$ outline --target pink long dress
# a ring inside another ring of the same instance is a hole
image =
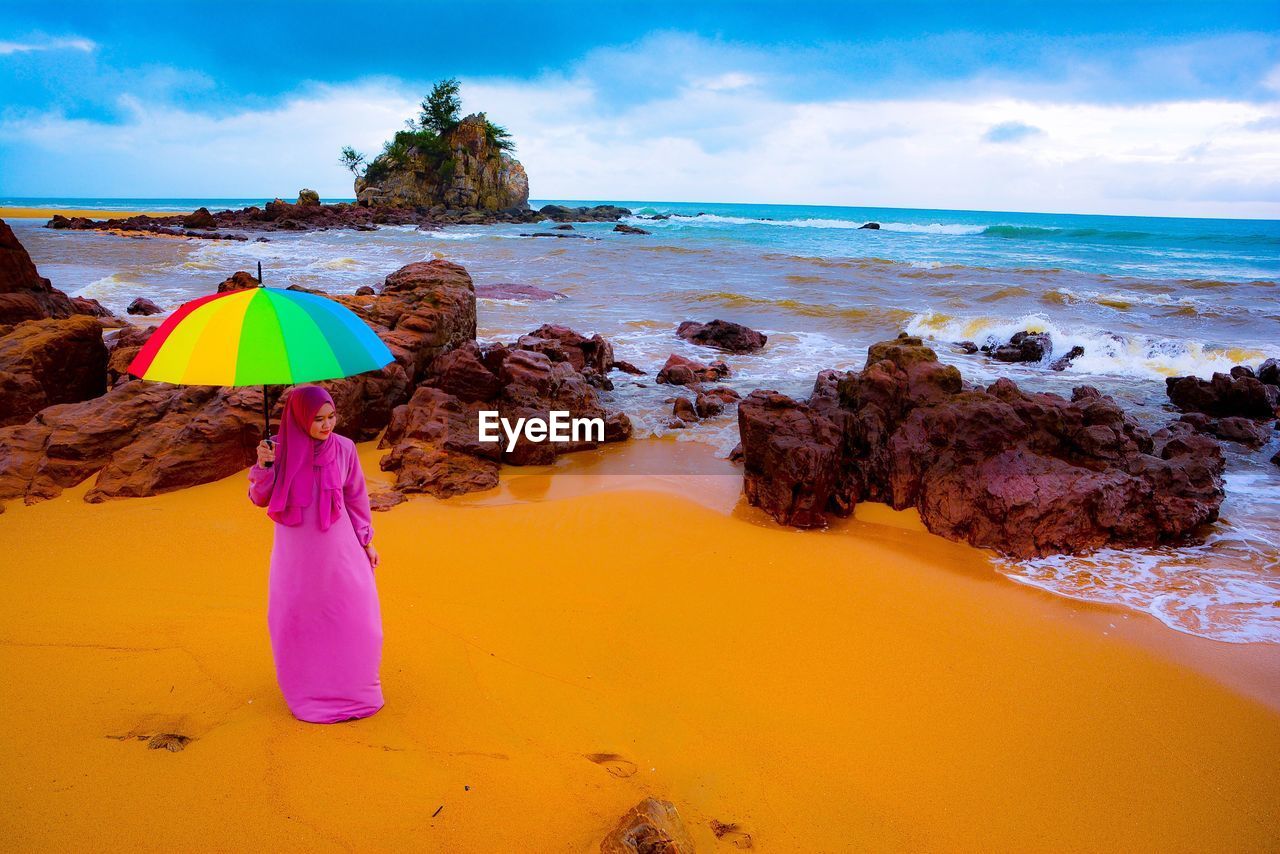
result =
[[[372,540],[371,514],[364,475],[352,440],[334,433],[328,439],[339,443],[333,464],[317,468],[312,499],[303,509],[302,523],[295,526],[276,523],[269,575],[268,623],[278,682],[291,713],[300,720],[326,724],[375,714],[384,704],[379,674],[383,636],[375,577],[363,547]],[[341,479],[343,512],[327,530],[321,531],[317,523],[321,486],[338,487],[334,479]],[[270,499],[276,470],[254,465],[249,472],[249,498],[256,506],[266,507]]]

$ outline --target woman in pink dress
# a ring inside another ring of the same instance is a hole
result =
[[[333,432],[337,417],[329,392],[318,386],[297,386],[288,393],[275,446],[265,441],[258,446],[258,461],[249,471],[249,498],[276,523],[271,557],[267,619],[279,686],[293,715],[302,721],[329,723],[372,716],[384,705],[379,674],[383,636],[374,573],[380,559],[372,545],[371,514],[364,477],[353,441]]]

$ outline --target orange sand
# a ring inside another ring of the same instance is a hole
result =
[[[68,217],[83,217],[100,220],[105,219],[120,219],[143,215],[156,217],[171,216],[180,212],[172,211],[126,211],[86,209],[37,208],[16,207],[0,207],[0,219],[19,219],[26,218],[46,220],[51,219],[56,213]]]
[[[1079,607],[995,577],[979,552],[922,534],[884,510],[825,533],[797,533],[765,524],[753,510],[725,513],[678,494],[676,479],[614,479],[593,493],[590,479],[517,472],[493,495],[446,503],[422,498],[375,516],[386,643],[383,671],[387,708],[365,721],[325,727],[294,722],[276,691],[264,614],[270,522],[246,500],[244,475],[161,497],[85,505],[82,487],[32,508],[11,504],[0,518],[0,670],[5,674],[6,732],[0,745],[0,836],[9,850],[199,850],[244,847],[304,850],[590,851],[625,810],[648,794],[672,800],[702,851],[735,851],[733,834],[716,839],[709,822],[737,823],[759,851],[932,850],[1275,850],[1280,844],[1280,714],[1193,671],[1071,619]],[[708,478],[682,488],[712,505],[732,495],[731,480]],[[195,738],[181,753],[149,749],[137,738],[164,731]],[[366,444],[361,458],[375,481],[379,452]]]

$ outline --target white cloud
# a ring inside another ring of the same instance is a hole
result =
[[[640,103],[619,105],[583,67],[568,74],[550,73],[535,81],[462,79],[464,110],[481,108],[512,132],[536,199],[679,200],[1280,218],[1280,106],[1228,100],[1178,101],[1146,105],[1095,104],[1003,97],[982,92],[963,98],[855,98],[793,102],[771,94],[746,72],[674,79],[665,94]],[[22,177],[11,177],[6,192],[18,195],[214,196],[291,195],[305,185],[330,198],[352,195],[350,176],[337,164],[338,149],[348,143],[370,154],[416,110],[424,88],[393,80],[309,88],[268,109],[250,109],[220,118],[126,95],[120,101],[128,119],[120,124],[95,123],[47,113],[0,122],[0,134],[29,164]],[[1015,125],[1037,130],[1025,145],[993,145],[986,141],[993,128]]]
[[[67,50],[75,50],[85,52],[93,52],[97,46],[93,41],[80,37],[62,37],[64,38],[40,39],[26,42],[0,41],[0,55],[44,51]]]

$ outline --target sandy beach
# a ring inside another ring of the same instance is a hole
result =
[[[0,551],[6,555],[1,653],[8,680],[9,734],[0,747],[1,831],[10,850],[187,850],[208,844],[288,850],[593,850],[622,813],[648,794],[674,802],[700,850],[797,850],[1273,850],[1280,842],[1280,773],[1274,759],[1280,736],[1274,664],[1239,655],[1242,682],[1258,687],[1252,699],[1187,664],[1196,658],[1144,641],[1146,619],[1029,590],[993,573],[984,553],[923,533],[909,515],[866,504],[856,519],[819,534],[784,530],[736,501],[737,478],[611,476],[653,441],[579,456],[579,477],[506,469],[499,489],[450,502],[419,498],[375,516],[386,643],[382,672],[388,706],[370,719],[326,728],[291,719],[276,688],[264,616],[271,525],[247,500],[244,474],[158,497],[85,504],[86,484],[32,507],[12,503],[0,519]],[[1221,662],[1246,649],[1152,628]],[[181,752],[147,749],[147,739],[163,732],[191,738]],[[371,484],[383,481],[374,442],[360,448]]]
[[[32,219],[47,220],[56,215],[67,217],[83,217],[91,219],[123,219],[138,216],[170,216],[175,212],[136,210],[138,211],[99,209],[75,209],[24,207],[0,207],[0,219]]]

